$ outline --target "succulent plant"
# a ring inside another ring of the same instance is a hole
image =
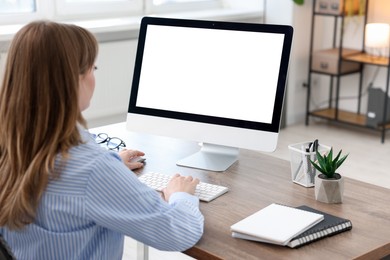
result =
[[[342,150],[340,150],[336,157],[333,160],[333,147],[332,147],[328,154],[321,155],[317,150],[316,154],[317,160],[315,161],[310,160],[311,164],[328,179],[333,178],[335,177],[336,171],[346,159],[347,158],[349,154],[345,155],[341,157]]]

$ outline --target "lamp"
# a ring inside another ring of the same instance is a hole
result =
[[[366,53],[376,56],[388,57],[389,55],[389,39],[390,25],[386,23],[368,23],[370,24],[366,24],[365,33],[365,49]]]

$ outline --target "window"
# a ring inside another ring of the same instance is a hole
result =
[[[140,16],[151,14],[172,13],[172,12],[206,10],[221,8],[223,0],[0,0],[0,25],[15,24],[22,24],[35,19],[72,20],[88,19],[110,18]]]
[[[65,16],[69,17],[70,16],[82,15],[93,16],[111,16],[114,14],[120,15],[129,14],[140,14],[143,9],[143,0],[56,0],[56,14],[61,17]]]
[[[35,0],[0,0],[0,14],[9,14],[24,13],[28,13],[35,12],[36,10],[36,4]]]
[[[25,23],[35,19],[43,18],[42,12],[46,8],[40,8],[40,2],[45,0],[0,0],[0,25],[4,25],[17,24]],[[46,1],[49,3],[51,4],[51,1]]]
[[[146,0],[146,11],[149,13],[161,13],[165,12],[184,11],[192,11],[204,9],[218,8],[222,6],[221,1],[217,0]]]

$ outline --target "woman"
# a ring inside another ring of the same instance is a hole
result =
[[[199,210],[199,200],[192,195],[199,180],[176,175],[163,192],[164,201],[158,193],[142,184],[129,169],[140,166],[129,163],[130,157],[143,155],[143,152],[126,150],[119,154],[100,148],[86,130],[86,123],[81,112],[88,107],[95,87],[94,69],[98,48],[96,40],[90,32],[77,26],[45,21],[37,21],[24,26],[15,36],[8,53],[4,78],[0,92],[0,233],[8,243],[17,259],[122,259],[124,234],[160,250],[182,251],[194,245],[203,233],[203,217]]]

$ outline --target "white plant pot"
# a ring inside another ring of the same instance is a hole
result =
[[[321,202],[328,203],[342,203],[344,190],[344,177],[343,179],[342,175],[340,179],[325,179],[321,178],[317,174],[315,181],[315,196],[316,200]]]

